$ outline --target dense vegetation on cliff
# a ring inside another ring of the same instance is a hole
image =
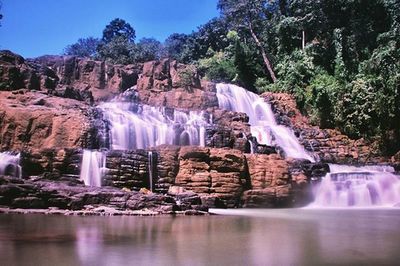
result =
[[[125,64],[142,62],[168,56],[182,62],[196,65],[205,77],[212,80],[237,83],[253,91],[280,91],[293,93],[301,110],[312,118],[313,122],[327,128],[336,128],[353,137],[364,137],[379,140],[386,152],[392,153],[399,150],[400,122],[400,3],[395,0],[379,0],[375,1],[361,0],[269,0],[218,0],[221,16],[211,20],[190,34],[172,33],[163,44],[152,38],[144,38],[135,43],[135,31],[128,23],[120,19],[113,20],[104,30],[102,39],[90,38],[81,39],[76,43],[66,48],[65,53],[82,56],[91,56],[117,63]]]

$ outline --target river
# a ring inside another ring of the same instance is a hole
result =
[[[201,217],[88,217],[0,214],[0,256],[2,265],[165,265],[361,265],[398,265],[400,258],[400,209],[331,209],[327,210],[309,209],[245,210],[215,210],[225,215],[217,215]]]

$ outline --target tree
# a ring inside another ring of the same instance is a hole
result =
[[[75,44],[69,45],[64,49],[64,54],[67,55],[72,55],[82,57],[93,57],[95,56],[97,52],[97,48],[100,43],[100,40],[96,38],[92,37],[87,37],[89,38],[80,38]]]
[[[144,62],[158,59],[162,56],[163,48],[161,43],[157,40],[153,38],[143,38],[141,39],[140,39],[136,46],[135,57],[135,61],[142,62]]]
[[[115,37],[121,37],[125,39],[128,42],[134,43],[134,41],[136,37],[135,31],[129,23],[125,22],[125,20],[119,18],[115,18],[117,19],[112,20],[105,28],[103,31],[103,35],[102,40],[104,43],[108,43],[112,41]]]
[[[189,37],[187,34],[183,34],[173,33],[165,40],[164,45],[168,56],[174,59],[180,59],[187,43],[188,43]]]
[[[216,52],[220,51],[228,46],[229,42],[226,36],[227,36],[229,29],[228,25],[224,19],[220,18],[213,18],[205,24],[200,26],[195,37],[196,41],[199,46],[199,50],[200,57],[205,57],[209,48]]]
[[[267,0],[218,0],[218,7],[221,11],[222,15],[226,17],[230,21],[237,27],[244,27],[250,32],[251,36],[259,50],[262,56],[264,64],[273,82],[277,80],[270,61],[267,55],[267,53],[257,34],[257,24],[261,21],[265,19],[264,11],[267,4]]]
[[[98,50],[99,55],[100,59],[108,61],[112,63],[119,64],[129,64],[134,62],[133,58],[135,50],[135,45],[129,42],[122,36],[116,36],[109,42],[99,45]]]

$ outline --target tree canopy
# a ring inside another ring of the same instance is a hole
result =
[[[124,20],[119,18],[112,20],[105,28],[103,31],[102,41],[105,43],[111,42],[115,37],[120,37],[124,39],[129,42],[133,43],[134,42],[136,37],[136,33],[132,26]]]
[[[67,46],[64,50],[64,54],[67,55],[73,55],[81,57],[92,57],[96,56],[97,50],[98,45],[100,44],[100,40],[96,38],[92,37],[87,37],[89,38],[81,38],[75,43]]]

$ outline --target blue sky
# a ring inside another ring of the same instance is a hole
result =
[[[60,54],[67,45],[76,42],[78,38],[91,36],[96,37],[101,37],[103,28],[114,18],[121,18],[128,22],[136,31],[137,40],[143,37],[153,37],[163,42],[171,33],[189,33],[212,18],[218,16],[217,0],[1,0],[2,4],[1,12],[3,16],[0,29],[0,49],[9,49],[25,57],[34,57],[46,54]]]

